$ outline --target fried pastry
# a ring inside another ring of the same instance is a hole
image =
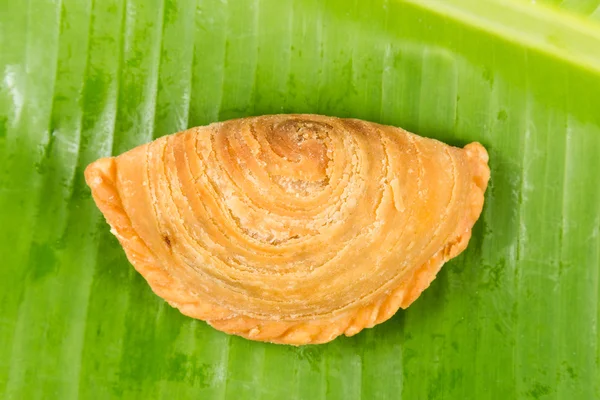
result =
[[[255,340],[297,345],[328,342],[342,334],[351,335],[389,319],[400,308],[407,308],[430,284],[444,263],[466,249],[473,226],[481,213],[489,174],[487,151],[477,142],[460,149],[395,128],[359,120],[310,115],[273,115],[225,121],[166,136],[115,157],[100,159],[89,165],[84,173],[94,199],[136,270],[145,278],[155,293],[187,316],[204,320],[218,330]]]

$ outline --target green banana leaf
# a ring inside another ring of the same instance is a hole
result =
[[[539,3],[547,4],[551,6],[553,5],[569,11],[577,13],[582,15],[587,16],[592,20],[600,22],[600,0],[540,0]],[[532,3],[537,2],[533,0]]]
[[[600,399],[600,30],[599,1],[546,1],[551,6],[513,0],[252,0],[1,0],[0,9],[0,397],[11,399],[260,399]],[[429,289],[409,308],[382,325],[325,345],[294,347],[252,342],[213,330],[203,322],[187,318],[158,298],[130,265],[92,201],[81,172],[92,161],[182,129],[229,118],[283,112],[305,112],[355,117],[397,126],[456,145],[479,140],[489,149],[492,176],[484,210],[466,253],[446,265]]]

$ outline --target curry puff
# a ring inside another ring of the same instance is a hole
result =
[[[84,174],[95,201],[123,247],[128,258],[156,294],[188,316],[205,321],[218,330],[253,340],[297,345],[328,342],[343,334],[350,336],[389,319],[400,308],[407,308],[430,284],[444,263],[466,249],[473,226],[481,213],[489,175],[487,150],[477,142],[460,149],[392,127],[358,120],[312,115],[275,115],[239,119],[193,128],[137,147],[116,157],[103,158],[89,165]]]

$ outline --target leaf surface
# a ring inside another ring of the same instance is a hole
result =
[[[345,399],[600,399],[599,294],[600,250],[600,33],[597,1],[551,1],[574,13],[518,1],[274,0],[237,1],[201,0],[39,0],[0,2],[0,386],[0,396],[11,399],[58,398]],[[479,140],[489,149],[492,177],[484,211],[467,252],[445,266],[434,283],[413,306],[376,328],[324,345],[297,348],[252,342],[217,332],[204,323],[187,318],[155,296],[129,263],[92,201],[81,172],[89,162],[185,128],[236,117],[284,112],[307,112],[360,118],[397,126],[456,145]]]

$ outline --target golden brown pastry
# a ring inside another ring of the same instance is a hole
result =
[[[351,335],[389,319],[400,307],[407,308],[430,284],[443,264],[466,248],[473,226],[481,212],[489,174],[487,152],[478,142],[461,149],[408,133],[401,129],[358,120],[309,115],[275,115],[226,121],[166,136],[115,157],[101,159],[89,165],[84,173],[96,202],[135,268],[144,276],[156,294],[188,316],[204,320],[217,329],[254,340],[297,345],[328,342],[342,334]]]

